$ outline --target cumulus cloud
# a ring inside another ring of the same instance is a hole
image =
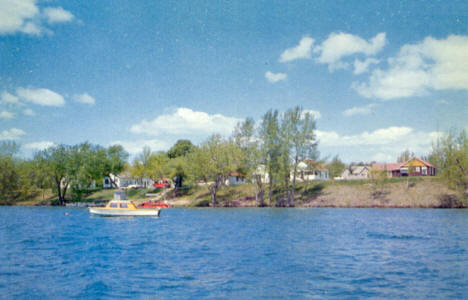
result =
[[[17,88],[17,94],[20,98],[35,104],[45,106],[64,106],[65,102],[64,98],[59,94],[55,92],[48,89],[44,89],[42,88],[38,89],[22,88]]]
[[[331,33],[327,39],[320,45],[315,47],[313,51],[319,54],[317,60],[318,62],[328,64],[330,71],[340,68],[346,68],[348,64],[342,61],[342,58],[355,54],[363,54],[367,56],[371,56],[376,54],[383,49],[387,41],[385,33],[380,33],[368,41],[358,36],[347,33],[339,32],[341,33]]]
[[[0,35],[13,34],[18,33],[18,32],[30,35],[38,35],[51,31],[42,24],[44,19],[49,23],[67,22],[73,20],[73,15],[69,12],[60,7],[55,7],[45,8],[42,12],[35,0],[0,0]]]
[[[311,56],[311,50],[315,40],[307,36],[305,36],[300,40],[299,44],[295,47],[286,49],[281,55],[279,59],[279,62],[287,62],[292,61],[297,59],[301,59],[310,58]]]
[[[363,61],[356,59],[355,58],[354,65],[354,69],[353,74],[357,75],[360,74],[367,72],[371,64],[378,64],[380,61],[374,58],[368,58]]]
[[[396,57],[388,59],[388,69],[384,70],[380,69],[376,69],[372,72],[368,82],[353,83],[353,88],[361,95],[368,98],[376,97],[385,100],[415,96],[420,96],[426,94],[431,90],[445,90],[449,89],[462,90],[468,90],[468,36],[451,35],[444,39],[437,39],[430,37],[425,38],[421,43],[404,45],[400,50]]]
[[[15,128],[11,128],[11,129],[4,130],[0,132],[0,140],[17,140],[21,138],[21,136],[25,135],[25,133],[23,130]]]
[[[0,111],[0,119],[12,119],[15,115],[14,113],[7,111],[3,110],[5,111]]]
[[[342,114],[346,116],[361,115],[367,115],[372,113],[373,112],[372,108],[375,107],[375,104],[370,104],[360,107],[353,107],[344,111],[343,112]]]
[[[321,118],[321,113],[319,111],[313,110],[303,110],[303,116],[307,113],[308,113],[316,120]]]
[[[73,14],[68,11],[65,10],[61,7],[49,7],[44,9],[43,13],[46,18],[48,23],[51,24],[55,23],[68,22],[73,20],[74,18]]]
[[[413,129],[409,127],[401,127],[393,126],[388,128],[378,129],[372,132],[365,131],[359,134],[353,135],[340,135],[333,131],[321,131],[317,130],[317,136],[319,139],[321,145],[330,146],[347,146],[370,145],[384,145],[392,143],[399,141],[404,138],[409,136],[413,131]]]
[[[156,136],[163,134],[175,134],[180,135],[184,134],[197,135],[208,135],[214,133],[218,133],[226,135],[230,134],[234,128],[236,124],[243,120],[233,117],[229,117],[219,114],[213,114],[211,115],[205,112],[197,111],[187,108],[178,108],[173,113],[161,115],[150,121],[144,120],[141,122],[132,126],[130,130],[134,133],[144,134]]]
[[[377,129],[373,131],[365,131],[360,133],[349,135],[342,135],[334,131],[316,131],[319,142],[319,146],[328,149],[339,149],[339,151],[347,152],[350,157],[355,160],[389,162],[395,161],[399,153],[407,149],[420,154],[426,154],[430,151],[432,143],[444,133],[435,131],[430,132],[418,131],[410,127],[400,126],[392,126],[387,128]]]
[[[143,139],[145,140],[123,141],[115,141],[109,144],[112,145],[120,145],[131,155],[136,155],[142,152],[144,147],[149,147],[152,151],[156,151],[167,150],[173,145],[167,141],[163,140],[155,139]]]
[[[50,147],[56,146],[56,144],[50,141],[39,141],[41,142],[35,142],[26,144],[23,146],[27,149],[38,150],[44,150]]]
[[[273,73],[269,71],[268,70],[265,74],[265,77],[269,82],[274,83],[279,81],[284,80],[288,77],[287,76],[285,73]]]
[[[81,103],[90,105],[94,105],[95,104],[95,100],[93,97],[86,93],[82,94],[73,96],[74,101]]]
[[[21,103],[18,98],[18,97],[11,94],[5,91],[1,93],[1,98],[0,98],[2,103],[10,105],[21,105]]]

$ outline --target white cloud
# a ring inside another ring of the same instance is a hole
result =
[[[38,6],[36,0],[0,0],[0,35],[13,34],[20,32],[21,33],[32,35],[39,35],[45,32],[50,32],[50,30],[43,26],[42,22],[46,19],[50,24],[54,23],[71,21],[73,19],[73,15],[69,12],[60,7],[52,8],[52,7],[44,9],[42,12]]]
[[[345,110],[342,114],[346,116],[361,115],[367,115],[372,113],[373,112],[372,108],[375,107],[375,104],[370,104],[360,107],[355,107]]]
[[[436,90],[457,89],[468,90],[468,36],[451,35],[444,39],[438,40],[432,37],[428,37],[418,44],[409,44],[402,47],[396,57],[388,59],[388,70],[375,69],[372,73],[368,82],[354,83],[353,87],[361,95],[368,98],[374,97],[386,100],[391,99],[425,95],[431,90]]]
[[[20,98],[30,102],[36,104],[44,106],[64,106],[65,102],[64,98],[59,94],[55,92],[48,89],[39,89],[17,88],[17,94]]]
[[[17,97],[5,91],[1,93],[1,102],[5,104],[16,105],[21,105],[21,103]]]
[[[27,108],[29,109],[25,109],[23,112],[24,115],[30,116],[34,116],[35,114],[35,112],[31,109]]]
[[[13,1],[7,0],[0,0],[0,34],[6,34],[18,32],[24,32],[26,24],[28,24],[27,20],[34,18],[39,13],[39,9],[36,5],[35,0],[17,0]]]
[[[12,128],[8,130],[4,130],[0,132],[0,140],[17,140],[21,138],[21,136],[25,135],[25,133],[23,130],[15,128]]]
[[[356,59],[355,58],[354,65],[354,69],[353,74],[357,75],[360,74],[367,72],[371,64],[378,64],[380,61],[374,58],[368,58],[363,61]]]
[[[72,21],[74,18],[73,14],[68,11],[65,10],[61,7],[48,7],[43,10],[43,13],[47,20],[49,24],[57,23],[66,22]]]
[[[265,74],[265,77],[269,82],[274,83],[279,81],[284,80],[287,78],[287,74],[283,73],[273,73],[269,71],[268,70]]]
[[[344,135],[342,136],[337,133],[333,131],[321,131],[317,130],[317,136],[320,142],[320,145],[329,146],[347,146],[370,145],[384,145],[393,143],[401,140],[410,135],[413,131],[413,129],[408,127],[399,127],[393,126],[388,128],[378,129],[371,132],[365,131],[359,134],[353,135]]]
[[[286,49],[281,55],[279,59],[279,62],[287,62],[298,59],[310,58],[311,56],[311,51],[314,41],[315,40],[307,36],[305,36],[300,40],[299,44],[295,47]]]
[[[129,154],[134,156],[135,155],[141,153],[144,147],[148,147],[153,151],[159,151],[163,150],[164,151],[169,149],[172,144],[168,142],[163,140],[153,139],[143,139],[145,140],[123,141],[115,141],[109,144],[112,145],[121,145]]]
[[[41,142],[35,142],[26,144],[23,146],[27,149],[38,150],[44,150],[50,147],[56,146],[56,144],[50,141],[39,141]]]
[[[79,95],[74,95],[73,99],[77,102],[90,105],[94,105],[95,104],[95,100],[93,97],[86,93]]]
[[[313,110],[303,110],[303,115],[304,117],[305,113],[309,113],[315,120],[317,120],[321,118],[321,113],[319,111]]]
[[[370,132],[366,131],[357,134],[349,135],[341,135],[334,131],[316,131],[319,142],[319,146],[323,149],[333,149],[332,153],[337,151],[348,154],[349,160],[366,161],[393,162],[401,152],[407,149],[414,152],[418,155],[429,154],[433,142],[444,133],[433,131],[431,132],[417,131],[409,127],[402,127],[392,126],[387,128],[378,129]]]
[[[369,41],[367,41],[358,36],[341,32],[339,33],[331,33],[327,39],[320,45],[314,48],[314,52],[321,53],[317,60],[319,63],[325,63],[329,65],[329,70],[332,71],[339,68],[345,68],[349,65],[345,62],[341,61],[342,58],[355,54],[363,54],[367,56],[371,56],[376,54],[383,49],[386,43],[386,33],[379,33]]]
[[[139,123],[132,126],[131,128],[131,132],[135,133],[151,135],[155,136],[164,134],[189,135],[208,135],[214,133],[219,133],[225,135],[229,135],[232,131],[237,123],[243,120],[233,117],[229,117],[219,114],[215,114],[211,115],[207,113],[198,111],[194,111],[188,108],[179,108],[170,114],[161,115],[150,121],[143,120]]]
[[[14,113],[7,111],[3,110],[5,111],[0,111],[0,119],[12,119],[15,115]]]

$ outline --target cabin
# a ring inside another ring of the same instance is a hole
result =
[[[376,163],[371,166],[372,169],[377,170],[383,171],[387,172],[388,177],[393,177],[416,176],[436,176],[436,167],[428,162],[416,157],[402,163]]]
[[[369,179],[370,177],[370,166],[360,166],[354,165],[347,168],[345,169],[340,176],[339,179],[344,180],[362,180]]]
[[[296,178],[300,181],[326,180],[329,180],[329,171],[321,164],[315,161],[307,159],[303,161],[298,163],[298,174]]]
[[[229,186],[234,186],[241,185],[246,183],[246,179],[245,175],[242,174],[237,172],[230,172],[226,180],[225,184]]]
[[[110,174],[110,177],[105,176],[103,184],[103,188],[107,189],[114,188],[130,188],[134,187],[134,188],[138,187],[147,188],[151,187],[154,183],[153,179],[147,178],[141,178],[143,179],[134,178],[127,174],[120,174],[118,175]],[[113,180],[116,186],[113,186],[112,182]]]

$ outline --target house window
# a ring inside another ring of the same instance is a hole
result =
[[[408,174],[408,168],[401,168],[400,171],[401,174]]]
[[[420,172],[420,167],[415,167],[415,172]]]
[[[422,167],[422,173],[423,175],[427,175],[427,167]]]
[[[109,179],[107,177],[105,180],[105,184],[108,185],[109,183]]]

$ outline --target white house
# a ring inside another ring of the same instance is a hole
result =
[[[329,173],[327,169],[317,162],[310,160],[305,160],[303,161],[298,163],[298,174],[296,179],[298,179],[301,181],[325,180],[329,180]]]
[[[370,175],[370,167],[368,166],[351,166],[350,168],[346,168],[342,173],[340,177],[340,179],[349,180],[369,179]]]
[[[296,178],[296,180],[300,182],[304,181],[325,180],[329,180],[329,174],[328,170],[318,163],[314,161],[310,160],[305,160],[298,163]],[[260,176],[263,183],[269,183],[269,175],[266,169],[265,165],[259,165],[255,173],[256,175]],[[294,174],[291,172],[290,178],[292,179]]]
[[[148,178],[138,179],[139,178],[134,178],[127,174],[120,174],[118,175],[110,174],[110,178],[106,176],[104,179],[103,188],[126,188],[131,186],[138,187],[148,188],[152,186],[154,182],[152,179]],[[114,181],[115,185],[116,186],[113,186],[112,181]]]
[[[237,172],[230,172],[227,179],[226,180],[226,185],[230,186],[234,186],[241,185],[246,183],[246,179],[245,175],[241,174]]]

